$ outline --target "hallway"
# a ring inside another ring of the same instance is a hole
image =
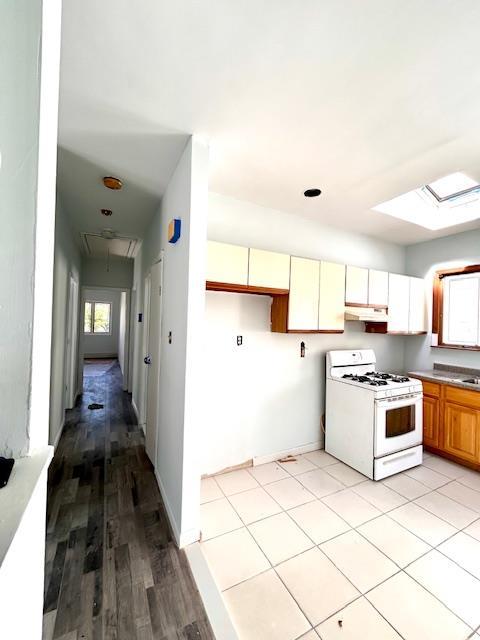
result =
[[[213,640],[213,635],[183,552],[178,550],[172,540],[152,467],[145,452],[143,435],[137,424],[128,394],[122,391],[120,366],[116,363],[100,375],[85,375],[83,396],[72,411],[67,411],[67,420],[49,471],[44,619],[44,640],[116,639],[125,640]],[[104,404],[104,409],[88,410],[88,404],[95,403]]]

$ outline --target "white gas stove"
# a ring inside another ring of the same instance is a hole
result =
[[[376,371],[376,357],[372,350],[332,351],[327,353],[326,376],[326,427],[325,450],[375,481],[420,464],[422,460],[422,442],[423,420],[422,401],[423,397],[421,381],[404,376]]]

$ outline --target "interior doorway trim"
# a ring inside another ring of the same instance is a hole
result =
[[[118,287],[106,286],[82,285],[81,289],[79,319],[79,324],[82,329],[84,325],[85,311],[86,291],[93,290],[122,292],[126,292],[126,307],[124,353],[124,366],[125,372],[123,375],[124,380],[123,385],[124,390],[127,390],[129,365],[131,333],[130,311],[131,301],[131,287]],[[83,393],[83,367],[85,354],[84,337],[84,332],[79,330],[78,351],[78,371],[79,393]]]
[[[77,384],[78,356],[78,340],[79,318],[79,284],[73,273],[70,273],[69,282],[68,314],[66,344],[66,356],[65,375],[66,379],[65,396],[65,409],[71,409],[74,407],[79,391],[79,385]]]

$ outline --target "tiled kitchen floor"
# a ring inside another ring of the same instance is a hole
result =
[[[399,640],[453,640],[480,639],[480,525],[480,474],[440,458],[425,454],[424,465],[375,483],[321,450],[299,456],[296,462],[271,463],[202,480],[202,548],[241,640]]]

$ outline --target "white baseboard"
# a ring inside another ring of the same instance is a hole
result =
[[[83,356],[84,359],[118,359],[118,354],[116,353],[84,353]]]
[[[200,539],[200,531],[192,529],[185,531],[181,531],[176,521],[160,477],[156,468],[154,471],[155,475],[163,501],[175,541],[178,547],[182,548],[188,545],[192,544]]]
[[[216,640],[238,640],[238,636],[235,630],[220,592],[212,575],[200,544],[198,542],[184,548],[196,584],[204,605],[205,610]]]
[[[55,451],[57,447],[65,426],[65,414],[63,420],[60,425],[56,435],[55,438],[54,443],[53,441],[52,445]]]
[[[140,420],[139,411],[136,405],[134,398],[132,397],[131,401],[134,412],[137,420],[138,424],[140,424]]]
[[[254,466],[276,461],[289,455],[298,455],[306,453],[320,449],[322,445],[321,441],[317,441],[312,443],[311,443],[290,449],[283,450],[275,453],[261,456],[257,456],[253,458],[253,464]]]

